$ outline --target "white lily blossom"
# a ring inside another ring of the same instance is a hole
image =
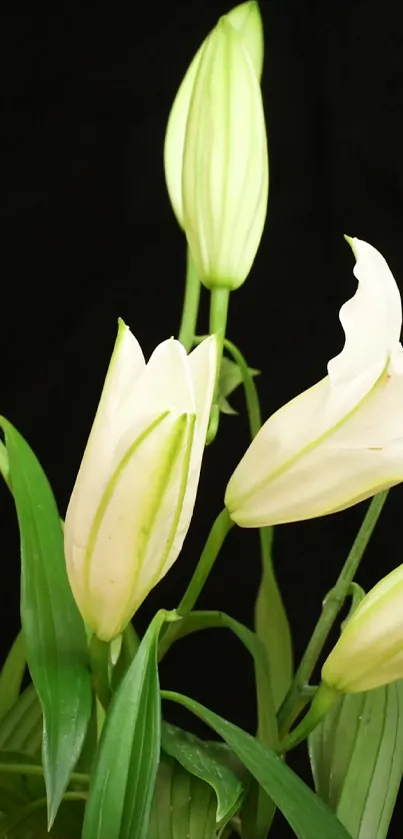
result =
[[[139,344],[126,325],[120,320],[118,335],[98,408],[68,508],[64,528],[67,571],[74,597],[85,621],[101,640],[109,641],[122,631],[150,591],[168,571],[178,556],[189,526],[195,501],[216,375],[217,351],[215,336],[208,337],[188,357],[181,343],[173,339],[160,343],[146,364]]]
[[[255,527],[303,520],[338,511],[353,505],[403,480],[403,351],[400,341],[402,310],[399,290],[385,259],[374,247],[361,240],[349,240],[356,257],[354,273],[358,281],[357,293],[340,309],[340,320],[345,333],[345,344],[341,353],[328,363],[328,376],[280,409],[264,424],[231,477],[226,491],[225,502],[232,519],[243,527]]]
[[[324,664],[322,670],[322,680],[330,687],[346,693],[367,691],[403,678],[403,565],[401,565],[376,584],[363,599],[346,623],[339,639]]]
[[[183,227],[199,278],[209,288],[216,286],[234,289],[243,283],[250,271],[261,239],[267,211],[268,189],[268,156],[264,112],[259,80],[263,55],[262,24],[257,4],[253,2],[239,7],[220,19],[194,58],[180,87],[169,118],[165,140],[164,161],[167,186],[173,208],[179,223]]]

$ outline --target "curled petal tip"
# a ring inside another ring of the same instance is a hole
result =
[[[355,237],[352,237],[346,234],[344,234],[344,238],[351,248],[352,251],[355,257],[357,259],[357,255],[355,245]]]

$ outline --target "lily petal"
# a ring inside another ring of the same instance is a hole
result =
[[[403,566],[400,566],[377,584],[362,601],[363,608],[358,607],[347,623],[339,639],[322,668],[322,677],[329,685],[346,692],[362,691],[371,689],[403,677],[403,653],[401,640],[403,632],[403,581],[402,576]]]
[[[132,389],[128,388],[126,400],[115,420],[119,442],[115,451],[114,462],[118,462],[135,438],[139,436],[148,425],[163,411],[167,409],[177,414],[186,413],[195,413],[195,403],[192,382],[189,371],[187,354],[182,344],[174,339],[168,339],[156,347],[148,362],[143,375]]]
[[[201,344],[189,359],[181,342],[171,339],[159,345],[145,367],[144,359],[133,387],[127,375],[124,394],[118,387],[119,398],[112,402],[114,409],[109,415],[100,414],[103,421],[113,425],[108,453],[108,471],[99,473],[97,455],[102,462],[105,454],[97,449],[91,438],[87,447],[92,457],[82,464],[67,512],[64,534],[67,570],[72,590],[83,617],[99,638],[108,641],[121,632],[150,590],[162,577],[178,556],[192,515],[214,388],[217,360],[216,338],[212,336]],[[84,473],[89,461],[92,473],[89,477]],[[94,440],[102,446],[104,437],[97,435]],[[128,332],[122,331],[119,338],[128,338]],[[93,496],[88,494],[87,488],[94,488]]]
[[[199,435],[203,438],[203,448],[205,440],[210,413],[216,375],[218,352],[218,347],[216,335],[211,335],[200,343],[188,356],[188,363],[192,381],[197,419],[197,427]]]
[[[330,361],[328,365],[329,378],[333,387],[338,389],[343,388],[356,405],[373,386],[393,356],[399,344],[402,324],[402,311],[400,295],[394,278],[383,256],[370,244],[356,238],[349,240],[357,261],[354,268],[354,274],[358,281],[358,288],[353,298],[343,305],[340,311],[340,320],[345,333],[345,344],[341,353]]]
[[[227,18],[222,17],[207,41],[197,71],[192,90],[183,156],[182,189],[184,226],[189,246],[201,280],[206,283],[208,277],[220,276],[227,279],[232,289],[239,286],[250,271],[263,230],[267,209],[268,179],[268,165],[266,131],[260,86],[249,55],[243,45],[239,33]]]
[[[116,636],[131,617],[130,604],[135,590],[139,606],[141,594],[137,588],[137,579],[145,557],[145,551],[172,468],[182,449],[188,419],[185,414],[182,418],[167,412],[156,419],[134,443],[121,459],[114,472],[104,493],[85,548],[75,544],[68,554],[67,570],[71,586],[80,610],[87,622],[101,639],[108,640]],[[172,523],[169,519],[166,523],[165,536]]]
[[[119,319],[118,333],[99,404],[66,514],[65,535],[68,551],[70,535],[73,529],[78,543],[84,545],[87,541],[89,530],[109,478],[115,455],[119,434],[119,429],[116,420],[127,398],[127,392],[133,389],[144,373],[146,365],[139,343],[121,319]],[[85,497],[85,506],[81,501]]]
[[[225,501],[231,516],[240,526],[253,527],[307,519],[343,509],[403,480],[403,351],[399,341],[401,322],[400,296],[394,279],[386,263],[374,248],[358,240],[352,240],[358,259],[356,270],[359,286],[355,296],[343,306],[340,315],[346,338],[343,352],[328,364],[329,375],[276,412],[263,426],[238,466],[228,484]]]
[[[217,362],[217,341],[214,334],[202,342],[188,357],[189,367],[193,383],[196,405],[196,418],[195,426],[192,430],[192,442],[186,469],[186,490],[183,496],[182,503],[173,540],[161,566],[159,580],[165,575],[175,561],[180,552],[190,524],[194,508],[199,480],[215,383]],[[167,493],[167,504],[169,498]]]
[[[176,560],[179,554],[189,527],[194,506],[196,491],[192,494],[193,486],[190,477],[190,468],[193,452],[196,419],[195,415],[183,416],[181,445],[176,459],[172,462],[170,471],[160,496],[153,525],[149,530],[149,535],[144,547],[128,612],[131,617],[150,591],[165,575]]]

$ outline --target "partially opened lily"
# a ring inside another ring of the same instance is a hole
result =
[[[358,283],[357,293],[341,309],[339,317],[345,333],[345,344],[342,352],[328,363],[328,376],[276,412],[264,425],[254,440],[229,481],[225,501],[232,519],[241,526],[254,527],[308,519],[347,508],[403,480],[403,351],[400,341],[402,318],[401,300],[396,283],[385,260],[377,250],[362,240],[349,240],[357,260],[354,270]]]
[[[343,692],[363,692],[403,678],[403,566],[401,565],[380,581],[363,599],[346,623],[341,635],[322,668],[322,678],[324,683],[330,687]]]
[[[180,552],[193,512],[214,387],[217,351],[215,337],[206,338],[188,357],[181,343],[173,339],[164,342],[157,347],[147,364],[138,343],[125,324],[120,322],[118,335],[98,409],[68,508],[65,523],[65,550],[68,576],[75,599],[85,621],[101,640],[109,641],[122,631],[149,592],[169,570]]]

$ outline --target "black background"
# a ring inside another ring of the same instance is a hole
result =
[[[6,56],[3,115],[2,194],[0,409],[19,429],[42,460],[63,516],[96,408],[120,316],[130,325],[148,356],[159,341],[177,332],[180,320],[185,254],[183,235],[177,226],[166,193],[162,161],[163,136],[174,95],[191,58],[218,16],[232,8],[227,2],[170,2],[157,9],[154,4],[89,4],[6,13],[3,37]],[[383,251],[398,281],[403,275],[403,33],[397,2],[317,2],[263,1],[266,50],[262,83],[269,139],[271,183],[267,224],[254,268],[245,285],[232,295],[228,335],[262,373],[258,381],[264,417],[325,374],[327,360],[339,352],[344,341],[337,310],[354,293],[353,258],[341,234],[362,237]],[[292,624],[298,661],[319,613],[322,596],[330,589],[365,511],[365,505],[313,522],[279,527],[276,536],[276,568]],[[255,724],[253,670],[245,652],[224,630],[185,639],[172,649],[162,665],[162,686],[187,693],[253,733]],[[181,558],[137,614],[135,624],[142,632],[156,609],[177,605],[222,500],[226,482],[249,441],[241,390],[233,400],[241,414],[222,418],[219,437],[207,451],[194,518]],[[202,608],[220,608],[250,626],[259,571],[257,533],[233,530],[200,599]],[[1,644],[4,654],[19,628],[19,541],[12,502],[1,487]],[[401,488],[393,491],[358,576],[366,588],[401,562]],[[310,781],[304,747],[291,757],[291,764]],[[199,724],[171,708],[171,718],[204,733]],[[206,291],[199,327],[206,330],[207,295]],[[279,817],[276,835],[290,835]],[[391,835],[397,835],[399,818],[396,814]]]

